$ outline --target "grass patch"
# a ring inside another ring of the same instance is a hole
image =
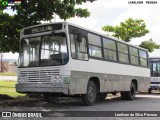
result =
[[[17,73],[15,72],[2,72],[1,74],[0,72],[0,76],[17,76]]]
[[[23,94],[17,93],[15,87],[16,81],[0,81],[0,94],[5,94],[9,96],[16,97],[21,96],[25,96],[25,94]]]

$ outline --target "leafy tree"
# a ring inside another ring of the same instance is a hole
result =
[[[135,38],[145,36],[148,32],[149,34],[149,30],[147,28],[146,30],[146,25],[144,21],[145,20],[139,19],[140,20],[130,18],[125,21],[126,22],[121,22],[119,26],[114,26],[108,25],[103,27],[102,30],[109,32],[115,33],[111,36],[118,37],[116,38],[121,39],[125,41],[126,42],[130,42],[132,38]],[[148,49],[149,52],[153,52],[155,48],[156,49],[159,49],[160,47],[160,45],[156,44],[151,38],[149,41],[145,41],[140,44],[139,46],[143,48]]]
[[[111,36],[118,37],[116,38],[121,39],[127,42],[131,42],[130,41],[132,38],[141,37],[147,34],[148,32],[149,34],[149,30],[147,28],[146,30],[146,25],[144,21],[145,20],[139,19],[140,20],[130,18],[128,19],[124,22],[121,22],[119,26],[114,26],[108,25],[103,27],[102,30],[104,31],[111,32],[115,33]]]
[[[19,39],[19,30],[16,28],[18,28],[14,22],[13,23],[14,17],[12,16],[7,15],[9,14],[2,14],[4,15],[0,15],[0,32],[1,30],[0,35],[0,51],[3,52],[7,52],[12,51],[13,53],[17,51],[18,50],[19,42],[18,43]]]
[[[88,1],[91,2],[96,1],[94,0],[21,0],[21,6],[17,7],[12,7],[13,11],[14,10],[16,9],[17,13],[13,16],[9,16],[8,14],[0,14],[0,51],[3,52],[7,52],[12,51],[13,53],[19,51],[19,45],[18,47],[19,41],[18,43],[19,39],[20,29],[33,25],[40,24],[41,21],[51,21],[49,20],[53,19],[53,15],[56,14],[60,16],[60,18],[65,20],[75,16],[82,17],[88,17],[90,14],[88,10],[87,9],[77,8],[74,6],[79,5]],[[4,10],[6,8],[4,7],[0,9]]]
[[[150,52],[153,52],[155,48],[156,49],[160,49],[160,45],[156,44],[151,38],[149,41],[143,41],[139,46],[146,49]]]

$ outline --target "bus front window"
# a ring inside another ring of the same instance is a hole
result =
[[[21,43],[21,47],[20,60],[19,67],[29,67],[44,66],[59,65],[63,65],[67,63],[69,58],[68,57],[67,48],[66,37],[64,33],[58,33],[60,34],[48,35],[42,36],[30,38],[26,38],[22,39]]]
[[[151,76],[156,77],[156,76],[159,77],[160,75],[160,62],[154,62],[152,63]]]
[[[20,65],[21,67],[32,66],[38,66],[39,64],[39,55],[40,39],[42,38],[38,37],[34,37],[32,38],[26,38],[22,39],[21,45],[22,51],[21,49],[22,53],[20,55]]]
[[[65,34],[55,34],[57,35],[48,36],[50,35],[44,36],[42,38],[42,42],[41,53],[41,57],[40,64],[41,66],[52,65],[57,65],[66,64],[68,61],[67,47]]]

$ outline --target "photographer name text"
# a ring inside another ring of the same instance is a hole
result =
[[[158,1],[128,1],[128,4],[158,4]]]

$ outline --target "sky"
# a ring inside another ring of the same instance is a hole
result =
[[[86,18],[81,18],[77,17],[69,19],[67,21],[84,27],[101,33],[107,34],[107,33],[102,31],[102,27],[106,25],[114,25],[112,26],[119,25],[121,21],[122,22],[123,22],[130,17],[134,19],[142,19],[145,21],[147,28],[150,32],[150,33],[142,37],[134,39],[132,39],[130,43],[134,45],[138,45],[143,41],[148,40],[152,38],[156,43],[160,44],[160,36],[159,32],[160,26],[160,0],[157,0],[158,3],[156,4],[146,4],[146,1],[152,1],[150,0],[139,0],[144,2],[142,3],[144,4],[129,4],[130,0],[98,0],[92,3],[88,2],[78,6],[76,7],[87,8],[90,12],[91,13],[90,17]],[[10,53],[5,53],[3,58],[5,59],[14,58],[18,58],[18,54],[14,54],[14,55]],[[156,57],[159,56],[160,58],[160,50],[155,50],[154,52],[150,54],[151,57],[156,56]],[[57,22],[61,21],[58,16],[57,15],[56,20]],[[8,10],[4,11],[7,12],[12,13]],[[55,21],[53,20],[52,20],[53,22]]]

